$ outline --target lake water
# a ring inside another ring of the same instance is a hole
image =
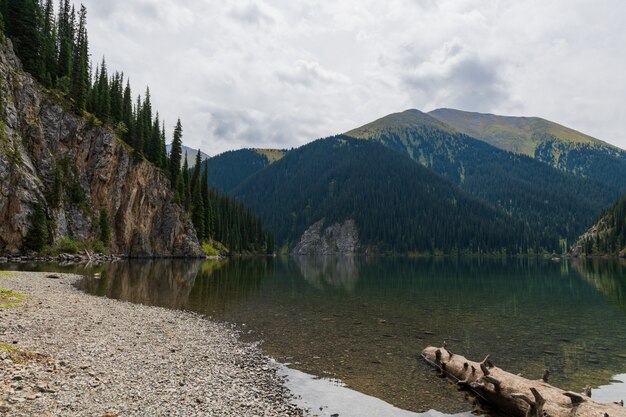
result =
[[[615,375],[626,373],[626,263],[615,261],[543,261],[523,259],[432,259],[331,257],[321,258],[298,258],[253,258],[222,261],[133,261],[80,270],[86,277],[79,285],[85,292],[134,302],[195,311],[239,326],[245,341],[262,341],[261,347],[269,355],[292,368],[321,377],[339,379],[351,389],[375,397],[405,410],[416,412],[434,410],[449,414],[467,412],[471,406],[464,394],[436,375],[419,357],[421,350],[428,345],[440,345],[445,340],[450,349],[478,361],[489,353],[497,366],[532,379],[539,379],[546,368],[551,372],[550,382],[564,389],[579,391],[586,385],[606,387],[599,391],[613,400],[626,399],[626,384],[608,385]],[[30,269],[50,269],[45,266],[25,266]],[[102,274],[98,280],[92,276],[95,272]]]

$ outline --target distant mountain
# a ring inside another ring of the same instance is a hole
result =
[[[626,257],[626,195],[616,202],[613,206],[602,213],[599,218],[578,240],[572,250],[572,254],[578,256],[582,255],[601,256],[605,255]]]
[[[274,149],[240,149],[242,150],[229,151],[210,158],[204,164],[208,164],[209,172],[209,184],[219,190],[225,192],[229,192],[248,178],[260,170],[283,157],[286,151]]]
[[[446,108],[434,110],[428,114],[462,133],[488,143],[498,148],[529,156],[562,170],[581,176],[591,178],[624,192],[626,191],[626,151],[585,134],[542,118],[532,117],[511,117],[469,112]]]
[[[502,250],[516,252],[539,243],[529,242],[531,230],[523,222],[461,191],[452,183],[401,154],[372,141],[359,140],[345,136],[318,140],[287,153],[283,158],[253,175],[232,191],[234,196],[256,212],[275,235],[278,244],[303,253],[341,253],[373,250],[377,251],[435,253],[439,252],[472,251],[494,252]]]
[[[182,155],[187,155],[187,163],[190,168],[194,166],[197,153],[199,149],[194,149],[184,145],[182,147]],[[201,157],[203,161],[210,158],[209,155],[201,151]],[[166,144],[166,150],[168,154],[171,152],[171,144]],[[184,163],[184,158],[181,163]]]
[[[533,239],[540,247],[554,249],[559,248],[559,239],[564,238],[571,242],[588,226],[602,209],[610,205],[619,195],[619,191],[613,187],[563,172],[530,157],[502,150],[467,135],[436,118],[416,110],[408,110],[401,113],[392,114],[348,132],[348,136],[376,141],[391,149],[407,155],[424,166],[442,175],[470,194],[501,209],[527,224],[537,237]]]

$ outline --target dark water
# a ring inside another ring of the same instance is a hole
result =
[[[469,260],[388,258],[376,259],[352,258],[297,258],[281,259],[255,258],[224,261],[164,261],[121,263],[83,271],[87,276],[79,286],[89,293],[141,303],[191,310],[241,325],[246,340],[263,340],[262,349],[277,360],[314,375],[339,378],[352,388],[408,410],[421,411],[433,409],[449,413],[469,410],[470,406],[463,395],[435,375],[419,358],[419,352],[427,345],[439,345],[445,339],[451,350],[479,360],[489,353],[497,366],[533,379],[541,377],[545,368],[551,371],[551,382],[565,389],[579,391],[586,385],[606,385],[614,375],[626,373],[626,264],[615,261],[561,262],[511,259],[503,260]],[[92,278],[94,272],[101,272],[101,279]]]

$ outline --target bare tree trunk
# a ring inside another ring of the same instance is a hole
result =
[[[423,358],[430,364],[443,373],[460,387],[474,392],[481,400],[505,413],[520,417],[626,417],[626,408],[621,404],[601,404],[591,400],[591,389],[587,386],[582,393],[565,391],[548,384],[549,372],[545,372],[542,379],[536,380],[530,380],[495,367],[488,356],[481,362],[473,362],[446,349],[444,344],[444,348],[428,347],[422,352]]]

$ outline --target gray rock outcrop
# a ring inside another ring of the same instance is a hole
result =
[[[101,126],[97,119],[77,116],[70,110],[67,101],[43,89],[21,66],[8,41],[0,41],[0,222],[0,253],[17,253],[31,224],[31,215],[37,203],[43,204],[53,242],[67,236],[83,241],[97,241],[99,234],[99,216],[102,209],[107,211],[111,228],[110,251],[129,256],[199,256],[202,252],[189,216],[174,200],[166,174],[134,152],[111,130]]]
[[[339,255],[354,254],[358,252],[360,247],[359,242],[358,230],[356,224],[351,218],[341,223],[336,223],[324,228],[324,220],[320,220],[312,225],[304,232],[299,241],[292,251],[293,254],[302,255]]]

